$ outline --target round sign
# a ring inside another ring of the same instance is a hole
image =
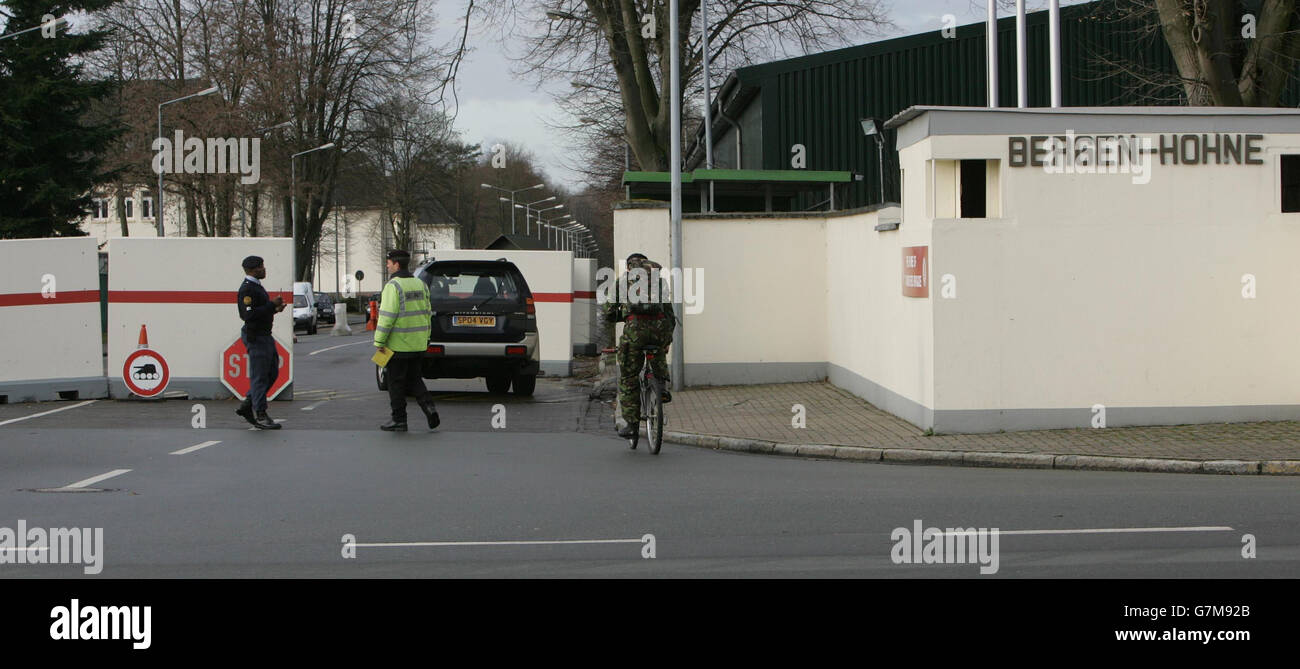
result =
[[[153,397],[163,393],[169,382],[169,369],[165,360],[162,355],[155,351],[146,348],[135,350],[127,356],[123,368],[122,377],[128,389],[133,393],[141,397]]]
[[[360,281],[364,278],[364,274],[361,270],[357,270],[355,274],[356,280]]]
[[[251,384],[250,374],[251,368],[249,356],[241,338],[237,339],[221,353],[221,382],[241,401],[248,396]],[[276,339],[275,344],[279,359],[279,366],[276,378],[267,392],[267,400],[274,399],[292,380],[291,352]]]

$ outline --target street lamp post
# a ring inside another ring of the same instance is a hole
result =
[[[30,32],[43,29],[47,26],[44,24],[13,32],[0,35],[0,40],[12,38]],[[69,25],[66,17],[58,17],[52,26],[56,32],[60,28],[65,28]]]
[[[679,37],[679,0],[669,0],[670,86],[670,163],[670,235],[671,269],[674,276],[682,277],[682,227],[681,146],[681,85]],[[683,342],[683,318],[677,317],[673,336],[673,352],[671,358],[671,377],[674,390],[681,390],[683,386],[684,361]]]
[[[512,190],[492,185],[485,183],[481,183],[481,187],[499,190],[510,194],[511,210],[511,234],[515,234],[515,221],[514,217],[515,201],[515,195],[517,193],[529,190],[545,188],[545,184],[541,183],[524,188]]]
[[[297,220],[296,211],[296,158],[316,151],[331,149],[335,146],[335,143],[332,142],[304,151],[291,155],[291,189],[290,193],[291,201],[291,214],[293,255],[292,253],[293,271],[295,275],[297,281],[296,250],[297,252],[296,239]]]
[[[164,237],[164,172],[160,163],[158,171],[158,192],[156,218],[157,237]],[[210,95],[218,92],[218,88],[214,86],[199,92],[164,102],[158,105],[158,142],[160,149],[163,138],[163,118],[162,111],[164,106],[197,97]],[[178,166],[172,165],[173,171]]]

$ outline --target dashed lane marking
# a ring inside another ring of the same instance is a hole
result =
[[[221,443],[220,439],[213,441],[208,441],[175,451],[171,452],[172,455],[181,455],[186,454],[211,446]]]

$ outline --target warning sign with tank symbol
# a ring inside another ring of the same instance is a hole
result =
[[[153,397],[162,393],[167,387],[169,380],[169,371],[164,356],[148,347],[147,332],[142,324],[138,349],[127,356],[124,364],[122,377],[127,388],[134,394],[141,397]]]

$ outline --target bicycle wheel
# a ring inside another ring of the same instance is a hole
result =
[[[661,381],[655,377],[648,385],[647,392],[645,418],[649,448],[652,454],[658,454],[661,450],[664,418],[663,410]]]

